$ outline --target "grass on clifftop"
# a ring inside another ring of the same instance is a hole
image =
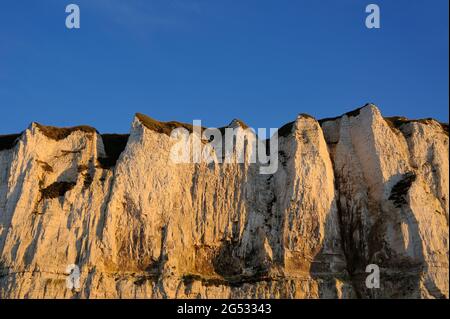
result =
[[[77,126],[73,127],[61,128],[51,126],[47,126],[36,123],[35,124],[38,128],[45,136],[49,138],[57,141],[62,140],[66,138],[74,132],[79,131],[81,131],[87,133],[95,133],[97,132],[95,128],[88,126]]]
[[[183,123],[175,121],[165,122],[161,122],[154,119],[150,117],[140,113],[136,113],[136,116],[138,119],[146,128],[159,133],[165,134],[169,136],[174,129],[179,128],[184,128],[188,130],[188,131],[192,133],[193,131],[193,126],[190,124]],[[202,128],[202,132],[204,130],[203,126]]]
[[[386,117],[384,118],[387,123],[389,126],[394,128],[399,129],[402,125],[410,123],[418,123],[427,124],[432,121],[434,121],[438,123],[442,128],[444,132],[448,135],[449,133],[449,126],[447,123],[443,123],[435,120],[431,118],[421,119],[415,119],[417,120],[405,118],[407,117],[393,116],[395,117]]]

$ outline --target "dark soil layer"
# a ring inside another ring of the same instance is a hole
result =
[[[336,117],[332,117],[328,118],[320,119],[319,122],[321,124],[328,121],[333,121],[341,118],[345,115],[349,117],[355,117],[359,115],[362,108],[366,107],[367,106],[372,104],[370,103],[368,103],[363,106],[351,111],[347,112],[344,114]]]
[[[45,126],[37,123],[35,123],[36,125],[39,129],[45,136],[49,138],[57,141],[62,140],[66,138],[74,132],[79,131],[81,131],[87,133],[95,133],[97,132],[95,128],[88,126],[79,126],[67,128],[61,128],[49,126]]]
[[[83,186],[83,190],[85,190],[89,188],[93,182],[93,176],[89,173],[85,173],[87,174],[83,174],[84,179]]]
[[[246,284],[254,284],[260,282],[268,282],[277,281],[277,278],[273,278],[269,276],[265,273],[258,273],[252,276],[234,276],[225,278],[219,277],[206,278],[196,274],[187,274],[182,277],[183,282],[185,286],[190,286],[195,281],[199,281],[205,286],[215,286],[217,287],[222,285],[232,287],[240,287]]]
[[[56,182],[41,190],[42,199],[51,199],[60,197],[64,196],[67,191],[69,191],[75,187],[76,183],[72,182]]]
[[[140,113],[136,113],[136,116],[139,120],[146,128],[156,132],[165,134],[169,136],[171,135],[172,130],[176,129],[177,128],[184,128],[188,130],[191,134],[193,131],[193,127],[191,124],[181,123],[176,121],[164,122],[160,122],[145,115]],[[203,126],[202,128],[202,132],[204,130]]]
[[[13,134],[9,135],[0,135],[0,151],[12,149],[17,143],[18,139],[20,138],[21,134]]]
[[[427,124],[431,122],[431,121],[435,121],[440,124],[444,132],[448,135],[449,133],[449,128],[448,123],[442,123],[435,120],[431,118],[421,119],[408,119],[404,117],[396,116],[392,117],[386,117],[384,118],[390,127],[394,128],[399,129],[402,125],[410,123],[418,123]]]
[[[37,160],[36,161],[41,167],[44,171],[48,173],[52,173],[53,172],[53,168],[47,163],[43,161]]]
[[[121,154],[124,150],[127,144],[129,138],[128,134],[105,134],[101,135],[106,153],[106,157],[102,158],[98,158],[98,161],[101,167],[105,169],[108,169],[116,165],[116,163]]]

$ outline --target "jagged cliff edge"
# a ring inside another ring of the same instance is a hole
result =
[[[34,123],[21,134],[0,137],[0,298],[300,298],[449,298],[448,258],[449,168],[448,127],[432,119],[413,121],[402,118],[383,118],[376,107],[371,104],[336,118],[318,121],[304,114],[279,129],[279,169],[272,175],[259,175],[258,164],[174,164],[167,160],[172,143],[168,133],[174,127],[190,125],[175,122],[161,123],[138,114],[134,119],[130,135],[101,135],[93,128],[82,126],[68,129],[49,127]],[[66,289],[66,266],[77,264],[82,272],[80,290]],[[381,270],[381,288],[369,290],[365,284],[367,264],[377,264]]]

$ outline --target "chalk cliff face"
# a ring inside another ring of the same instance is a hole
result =
[[[378,109],[370,104],[337,118],[318,121],[305,114],[279,129],[278,170],[273,174],[260,174],[261,163],[220,163],[218,154],[213,153],[211,163],[175,163],[170,160],[170,152],[176,142],[169,134],[176,126],[191,130],[189,125],[175,122],[161,123],[139,114],[134,119],[130,135],[102,135],[90,127],[54,128],[34,123],[20,135],[0,137],[0,298],[331,298],[449,298],[449,183],[448,176],[449,160],[448,127],[431,119],[414,121],[403,118],[383,118]],[[376,264],[380,270],[380,288],[366,287],[366,266]],[[67,267],[72,264],[80,268],[80,288],[67,289]],[[238,134],[249,134],[241,121],[234,121],[229,125],[238,129]],[[255,151],[251,143],[243,143],[246,156]],[[189,141],[204,143],[191,133]]]

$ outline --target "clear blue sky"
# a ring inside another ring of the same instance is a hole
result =
[[[234,118],[240,118],[253,127],[276,127],[293,120],[298,113],[308,113],[318,118],[335,116],[370,102],[377,104],[385,115],[403,115],[413,118],[432,117],[448,122],[449,92],[448,0],[291,0],[163,0],[159,1],[141,0],[1,0],[0,7],[0,134],[19,132],[35,121],[50,125],[65,126],[84,124],[93,125],[102,132],[128,132],[134,112],[142,112],[160,120],[176,120],[188,122],[200,118],[205,126],[223,126]],[[381,30],[365,29],[365,5],[376,2],[381,8]],[[77,3],[81,10],[81,30],[65,29],[65,5]]]

